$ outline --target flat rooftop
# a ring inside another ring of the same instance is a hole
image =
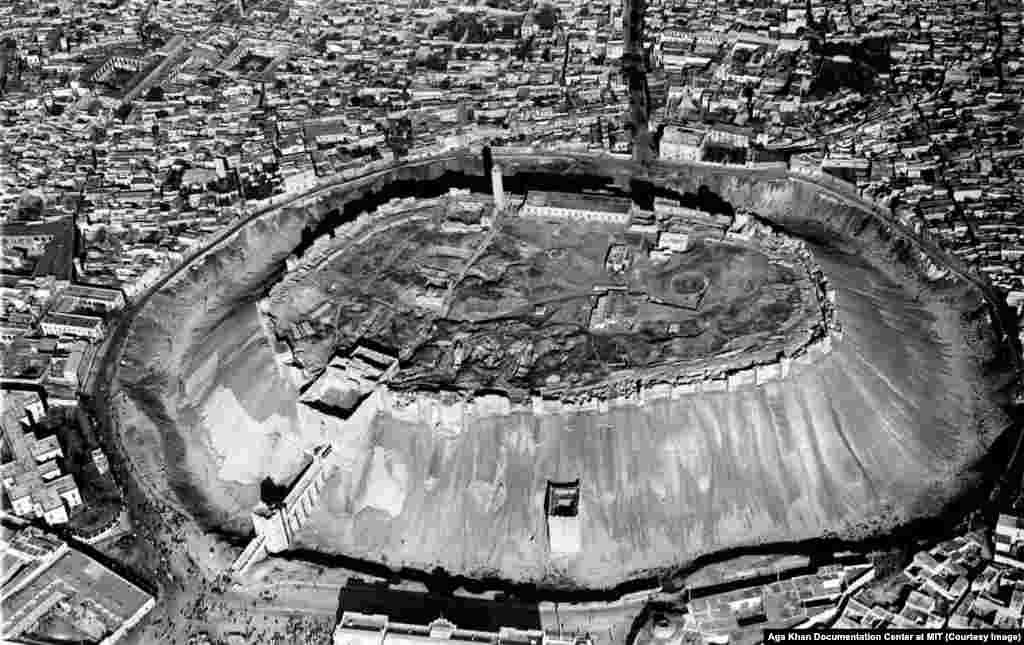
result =
[[[91,605],[100,608],[96,613],[104,623],[108,634],[114,631],[124,622],[131,618],[154,599],[151,595],[123,578],[89,556],[72,549],[68,551],[18,591],[5,598],[0,606],[0,613],[3,617],[2,630],[7,637],[16,635],[8,632],[35,607],[41,594],[46,595],[59,590],[65,595],[63,601],[75,608],[86,608]]]
[[[605,195],[600,195],[577,193],[567,193],[555,191],[529,191],[527,195],[527,204],[548,207],[624,214],[630,211],[631,203],[630,199]]]

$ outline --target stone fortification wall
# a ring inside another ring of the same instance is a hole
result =
[[[661,381],[630,379],[609,382],[600,386],[555,397],[535,395],[527,402],[515,402],[503,395],[462,396],[452,393],[443,394],[405,391],[382,391],[379,410],[399,420],[426,425],[442,435],[457,435],[475,419],[522,413],[540,416],[600,412],[623,406],[642,406],[661,399],[677,399],[687,396],[725,393],[758,387],[788,378],[793,373],[816,364],[830,354],[836,332],[809,341],[795,356],[758,357],[755,353],[741,362],[697,374],[692,371],[681,373],[674,379]]]
[[[369,449],[371,420],[386,407],[387,397],[375,391],[348,418],[341,421],[331,434],[331,443],[318,446],[312,452],[312,461],[295,482],[280,505],[273,509],[260,508],[251,515],[256,534],[228,569],[228,573],[235,576],[244,576],[249,568],[269,555],[287,550],[312,513],[318,509],[327,482],[337,469],[353,474],[363,472],[371,453]]]
[[[783,172],[777,164],[765,169],[702,164],[686,164],[687,173],[680,173],[680,165],[658,164],[640,174],[659,181],[680,192],[696,192],[704,186],[742,210],[755,211],[772,224],[820,241],[831,241],[840,237],[855,240],[876,255],[899,257],[904,263],[904,279],[921,279],[924,283],[954,279],[989,295],[965,269],[950,264],[946,254],[906,232],[893,229],[886,209],[862,198],[855,187],[822,174],[819,170],[798,166]],[[640,379],[624,374],[608,383],[605,390],[588,390],[571,393],[541,392],[541,400],[558,399],[540,407],[554,410],[564,405],[598,409],[615,401],[642,400],[649,395],[660,396],[667,389],[681,393],[727,391],[730,381],[738,388],[752,380],[756,383],[787,372],[793,361],[805,355],[811,359],[829,352],[831,338],[842,333],[830,291],[820,271],[812,267],[809,271],[818,286],[826,321],[823,329],[810,331],[797,343],[775,357],[745,356],[742,364],[711,361],[688,367],[672,378]],[[297,280],[338,251],[338,237],[354,239],[360,232],[371,230],[381,215],[373,212],[337,226],[331,235],[318,238],[302,258],[293,258],[285,281]],[[348,201],[415,170],[396,168],[392,173],[357,186],[334,189],[307,206],[320,220],[338,201],[331,202],[332,193],[341,192]],[[596,166],[591,170],[586,162],[573,166],[572,172],[604,171],[614,176],[638,170],[630,163],[612,159],[613,166]],[[528,159],[501,160],[508,174],[528,170],[549,170],[550,161],[527,164]],[[461,159],[424,170],[428,176],[437,176],[454,165],[467,173],[476,171],[476,159]],[[279,347],[278,332],[271,323],[265,327],[274,332],[269,340]],[[795,251],[806,265],[809,255],[805,246]],[[522,154],[521,150],[495,150],[496,154]],[[438,397],[438,406],[445,409],[444,397]],[[281,362],[289,362],[287,354],[282,353]],[[736,236],[728,236],[728,241],[737,242]]]
[[[318,237],[300,257],[290,256],[286,263],[287,272],[282,281],[285,287],[300,282],[303,278],[339,253],[345,250],[348,244],[359,241],[360,234],[365,233],[375,234],[386,231],[390,227],[407,222],[410,218],[401,216],[404,212],[412,209],[423,210],[444,205],[444,198],[420,199],[408,197],[390,201],[371,212],[360,214],[356,219],[340,224],[329,232]]]
[[[835,311],[835,294],[805,242],[782,233],[748,213],[734,220],[732,227],[722,240],[707,243],[741,246],[762,252],[773,261],[796,269],[798,264],[810,283],[822,314],[781,350],[754,351],[732,350],[706,359],[653,366],[642,373],[627,369],[614,374],[603,384],[579,388],[544,388],[528,401],[516,401],[503,394],[474,395],[470,393],[404,392],[381,392],[381,409],[400,419],[425,423],[442,433],[459,433],[469,419],[525,412],[536,414],[568,414],[585,411],[607,411],[611,406],[642,405],[649,401],[690,395],[734,391],[787,378],[794,366],[814,364],[830,352],[833,338],[841,336],[841,326]],[[286,293],[288,285],[297,285],[333,257],[370,236],[425,215],[407,214],[415,206],[417,214],[426,208],[443,205],[444,199],[418,200],[403,197],[336,227],[330,233],[320,236],[301,257],[291,257],[278,294]],[[265,311],[268,303],[260,303],[264,330],[273,347],[282,345],[281,334]],[[279,364],[295,380],[303,380],[289,352],[277,353]]]
[[[734,391],[786,379],[792,370],[818,362],[831,352],[833,339],[842,335],[835,307],[835,293],[804,242],[780,233],[755,218],[746,217],[741,230],[730,232],[721,243],[757,249],[776,261],[795,267],[798,263],[808,277],[822,315],[781,350],[746,351],[734,350],[718,356],[682,364],[671,363],[646,370],[642,375],[628,369],[618,373],[605,383],[592,387],[567,389],[550,388],[540,392],[527,401],[515,401],[502,394],[473,395],[468,393],[405,392],[381,391],[380,410],[398,419],[425,424],[443,434],[457,434],[474,418],[530,413],[538,415],[567,414],[588,411],[606,411],[611,407],[643,404],[660,399]],[[380,232],[380,226],[372,226],[373,216],[365,216],[334,229],[331,236],[321,237],[297,263],[285,280],[298,280],[339,250],[339,238],[354,241],[361,236]],[[392,220],[382,223],[386,227],[405,220]]]

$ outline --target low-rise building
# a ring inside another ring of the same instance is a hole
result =
[[[56,436],[50,435],[39,437],[32,430],[35,422],[43,416],[43,406],[38,394],[31,392],[7,391],[3,399],[0,432],[11,459],[0,464],[0,482],[10,502],[13,514],[28,519],[40,517],[50,525],[67,523],[70,512],[82,505],[83,501],[77,485],[71,474],[62,474],[58,461],[64,454]]]
[[[494,600],[457,594],[453,595],[414,591],[350,579],[339,593],[339,608],[342,615],[334,633],[334,645],[345,645],[422,642],[427,643],[437,640],[496,645],[502,644],[533,645],[568,645],[572,642],[554,638],[542,629],[541,611],[537,604],[510,599]]]
[[[556,645],[567,644],[571,642],[549,637],[541,630],[525,630],[502,626],[497,632],[491,632],[463,629],[441,617],[425,625],[421,625],[392,621],[385,615],[366,615],[353,612],[345,612],[334,633],[334,645],[380,645],[417,642],[439,642],[472,645]]]
[[[0,588],[0,638],[4,642],[22,642],[19,638],[41,619],[52,613],[71,623],[74,628],[87,636],[89,641],[109,645],[116,643],[155,606],[155,597],[112,571],[101,563],[34,527],[26,527],[14,532],[4,529],[0,541],[0,554],[2,558],[3,584]]]
[[[86,338],[93,341],[100,341],[105,334],[105,326],[102,318],[96,316],[58,313],[48,313],[39,324],[43,333],[52,336],[67,336],[79,338]]]
[[[299,399],[304,402],[318,402],[346,410],[352,410],[361,398],[387,382],[397,372],[399,365],[397,357],[360,345],[353,349],[349,356],[335,356]]]
[[[6,254],[20,249],[24,251],[30,256],[41,256],[46,248],[54,239],[60,235],[65,225],[65,222],[48,222],[44,223],[7,223],[0,230],[0,249]]]
[[[678,161],[699,161],[703,153],[704,131],[695,129],[669,125],[665,129],[660,142],[660,157],[665,160]]]
[[[993,538],[995,543],[995,558],[996,562],[1024,569],[1024,558],[1022,554],[1024,550],[1024,521],[1015,516],[1001,513],[998,519]]]
[[[526,216],[565,219],[577,221],[614,224],[626,226],[629,222],[632,209],[630,200],[611,196],[567,193],[551,191],[528,191],[525,202],[518,213],[522,216]]]
[[[115,311],[125,307],[125,296],[119,289],[81,285],[70,285],[61,292],[60,296],[71,306],[77,308],[79,307],[107,312]]]

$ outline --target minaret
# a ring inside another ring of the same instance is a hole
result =
[[[492,166],[491,174],[492,192],[494,200],[494,206],[497,211],[503,211],[506,205],[503,187],[502,167],[495,162]]]

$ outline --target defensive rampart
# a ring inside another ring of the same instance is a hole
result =
[[[507,173],[527,172],[600,174],[625,183],[631,177],[646,178],[681,192],[713,191],[738,209],[752,210],[773,224],[823,244],[843,245],[852,252],[882,258],[885,271],[906,282],[908,291],[934,289],[939,298],[957,298],[957,313],[970,318],[985,297],[997,313],[998,300],[968,272],[960,270],[942,251],[904,231],[892,229],[887,218],[862,201],[777,168],[755,169],[716,167],[706,164],[680,165],[656,164],[646,169],[626,161],[543,153],[519,156],[496,153]],[[499,396],[415,402],[430,409],[403,411],[406,394],[383,392],[380,405],[397,416],[405,413],[439,418],[438,428],[461,426],[457,419],[474,415],[508,414],[518,409],[557,414],[616,405],[638,405],[650,400],[678,398],[701,393],[692,400],[720,400],[714,393],[750,390],[760,392],[759,385],[785,379],[833,348],[832,340],[843,331],[834,326],[807,340],[802,354],[796,347],[780,356],[747,354],[688,369],[670,379],[639,379],[626,374],[614,381],[620,389],[588,391],[568,396],[553,392],[515,403]],[[366,176],[326,186],[238,222],[174,276],[175,287],[161,296],[167,312],[176,301],[204,288],[216,288],[204,274],[223,274],[238,265],[240,256],[266,264],[268,277],[286,260],[287,251],[280,251],[288,243],[297,248],[301,237],[345,203],[371,194],[398,180],[432,181],[447,172],[482,175],[482,161],[468,153],[373,171]],[[268,239],[277,236],[272,256],[260,258],[247,241]],[[852,352],[849,338],[856,338],[857,328],[847,327],[847,341],[837,344],[836,355]],[[883,472],[882,479],[904,467],[905,453],[898,468],[869,464],[869,472]],[[326,240],[305,256],[310,259],[329,250]],[[786,535],[808,535],[819,529],[814,525]],[[922,387],[921,401],[940,389]],[[266,549],[259,542],[246,552],[253,555]],[[948,374],[940,367],[914,374]],[[867,399],[882,408],[890,397]],[[888,449],[874,457],[881,462],[894,452]],[[841,300],[834,323],[844,321]],[[723,542],[714,535],[707,542],[717,548]],[[912,419],[905,424],[909,428],[926,427]],[[359,231],[359,220],[369,221],[363,216],[349,223]],[[884,423],[872,421],[864,426],[887,427]],[[787,507],[767,502],[758,508]],[[839,472],[829,464],[821,473]],[[923,350],[913,356],[932,356]],[[668,527],[680,524],[674,516]],[[692,454],[689,449],[677,452],[681,455]]]
[[[721,355],[683,363],[670,361],[642,371],[621,369],[603,384],[579,388],[546,387],[526,401],[512,401],[510,397],[493,393],[478,398],[474,393],[388,392],[381,403],[394,417],[425,422],[443,432],[459,432],[469,418],[524,412],[539,414],[558,414],[592,410],[607,411],[609,407],[644,404],[649,401],[692,394],[735,391],[787,378],[792,368],[816,362],[831,352],[831,340],[842,333],[835,311],[835,294],[804,242],[773,229],[746,213],[722,241],[707,243],[737,245],[756,250],[776,262],[792,266],[799,265],[807,277],[822,314],[785,347],[751,352],[729,351]],[[298,286],[327,261],[370,237],[397,225],[425,219],[423,208],[446,206],[444,197],[419,201],[397,200],[342,224],[317,238],[301,257],[289,257],[287,271],[273,297],[280,297],[292,286]],[[283,347],[290,330],[278,330],[268,310],[280,304],[273,300],[260,302],[261,325],[272,347]],[[316,374],[299,375],[298,362],[287,350],[276,353],[279,367],[292,375],[293,380],[316,378]],[[411,215],[401,209],[416,206]]]

